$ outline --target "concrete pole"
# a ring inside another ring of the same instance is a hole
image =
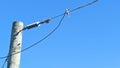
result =
[[[11,36],[10,48],[9,53],[8,61],[7,68],[20,68],[20,53],[17,53],[18,52],[22,51],[21,50],[22,40],[22,33],[21,29],[23,29],[23,23],[21,22],[15,21],[13,24]],[[16,55],[11,55],[14,54]],[[15,54],[16,52],[17,54]]]

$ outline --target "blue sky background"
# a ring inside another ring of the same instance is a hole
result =
[[[120,16],[120,8],[119,10],[120,5],[120,1],[118,0],[99,0],[99,2],[95,3],[95,4],[77,11],[72,13],[67,17],[66,16],[62,24],[58,30],[48,38],[46,40],[39,44],[35,47],[23,53],[22,54],[21,59],[21,63],[20,68],[120,68]],[[25,26],[34,22],[38,21],[42,21],[47,18],[57,15],[64,12],[66,8],[72,9],[77,7],[88,2],[90,2],[93,0],[63,0],[65,1],[59,0],[1,0],[0,3],[0,30],[1,30],[0,34],[1,38],[0,47],[0,52],[1,50],[0,56],[6,56],[9,50],[10,39],[12,24],[13,21],[20,21],[24,22],[24,26]],[[50,32],[57,24],[59,22],[60,18],[53,20],[48,24],[41,25],[40,27],[29,30],[24,31],[23,34],[23,42],[22,49],[34,43]],[[4,60],[0,60],[0,65],[1,67]]]

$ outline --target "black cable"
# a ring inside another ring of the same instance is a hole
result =
[[[17,54],[25,51],[33,47],[34,46],[35,46],[40,43],[46,39],[56,31],[60,26],[65,16],[65,12],[64,14],[57,26],[48,34],[43,38],[41,39],[37,42],[24,49],[19,52],[17,52],[13,54],[7,55],[9,56],[0,57],[0,59],[3,59]]]
[[[50,18],[51,20],[59,17],[65,14],[63,13],[61,14],[60,14],[56,16]]]
[[[57,26],[48,34],[42,39],[28,47],[22,50],[21,52],[25,51],[33,47],[34,46],[35,46],[43,41],[55,32],[60,26],[65,16],[65,12],[64,14]]]
[[[80,9],[91,5],[97,2],[99,0],[95,0],[93,1],[81,6],[74,9],[70,10],[70,12],[73,12]]]
[[[70,10],[70,12],[73,12],[82,8],[84,8],[93,4],[97,2],[99,0],[95,0],[93,1],[88,3],[81,6],[74,9]],[[63,13],[62,13],[58,15],[50,18],[51,19],[55,19],[65,14]]]
[[[6,58],[2,66],[2,68],[4,68],[6,63],[8,59]]]
[[[19,53],[27,50],[31,48],[39,43],[43,41],[47,38],[54,32],[58,29],[61,24],[61,23],[64,18],[66,13],[61,13],[63,14],[60,14],[56,16],[50,18],[50,19],[54,19],[59,17],[63,15],[63,16],[59,23],[56,27],[56,28],[52,30],[54,31],[52,31],[42,39],[28,47],[19,52],[6,56],[2,57],[0,57],[0,59],[3,59],[11,56]],[[71,12],[75,11],[88,6],[93,4],[94,3],[98,1],[99,0],[95,0],[91,2],[84,5],[71,10],[69,11]]]

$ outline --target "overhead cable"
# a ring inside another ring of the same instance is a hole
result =
[[[70,13],[80,9],[83,8],[84,8],[93,4],[97,2],[99,0],[95,0],[93,1],[88,3],[78,7],[70,10],[69,9]],[[50,18],[51,19],[55,19],[65,14],[63,13],[60,14]]]
[[[4,61],[3,66],[2,64],[2,68],[4,68],[6,63],[8,59],[6,58]]]
[[[2,57],[0,57],[0,59],[3,59],[11,56],[17,54],[21,52],[23,52],[33,47],[34,46],[35,46],[40,43],[46,39],[58,29],[62,22],[66,14],[67,15],[70,13],[80,9],[91,5],[98,1],[99,0],[95,0],[91,2],[76,8],[71,10],[67,9],[66,10],[64,13],[58,15],[45,20],[41,22],[37,22],[27,26],[22,29],[21,32],[23,30],[30,29],[36,27],[37,27],[41,24],[48,23],[51,21],[49,20],[55,19],[59,17],[64,16],[62,18],[56,27],[47,35],[43,38],[41,39],[37,42],[24,49],[19,52],[6,56]],[[19,33],[19,32],[18,31],[18,33]]]
[[[37,42],[24,49],[19,52],[17,52],[13,54],[9,54],[8,56],[0,57],[0,59],[3,59],[17,54],[25,51],[33,47],[34,46],[35,46],[40,43],[46,39],[56,31],[60,26],[66,14],[65,12],[64,14],[57,26],[49,33],[44,37]]]

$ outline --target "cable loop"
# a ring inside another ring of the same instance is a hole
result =
[[[82,6],[76,8],[72,10],[66,9],[67,10],[63,13],[58,15],[45,20],[43,22],[35,23],[31,25],[28,26],[30,27],[27,27],[20,31],[26,30],[24,29],[29,29],[35,27],[37,27],[39,24],[48,23],[53,19],[55,19],[59,17],[63,16],[57,26],[49,33],[48,32],[48,36],[47,34],[44,38],[41,39],[37,42],[24,49],[19,52],[12,54],[10,54],[6,56],[0,57],[0,59],[2,59],[7,58],[11,56],[25,51],[33,47],[34,46],[35,46],[40,43],[46,39],[57,30],[60,26],[66,14],[67,15],[68,15],[72,12],[80,9],[91,5],[98,1],[99,0],[95,0]]]

